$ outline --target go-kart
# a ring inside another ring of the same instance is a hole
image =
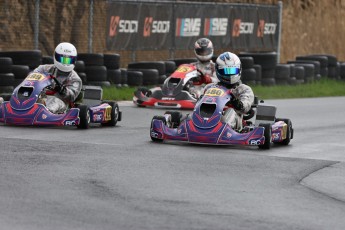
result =
[[[63,113],[55,114],[49,111],[42,100],[45,96],[47,92],[51,91],[53,86],[61,84],[56,78],[44,73],[34,73],[29,74],[20,85],[15,88],[9,100],[10,101],[4,101],[0,106],[0,122],[13,125],[54,126],[76,126],[82,129],[87,129],[90,123],[99,123],[105,126],[115,126],[117,121],[121,121],[122,114],[119,110],[118,104],[114,101],[102,101],[94,98],[86,99],[90,104],[82,104],[83,100],[84,94],[89,93],[87,90],[89,88],[85,87],[75,101],[70,104],[67,110]]]
[[[143,87],[138,88],[134,93],[133,101],[137,106],[142,107],[174,108],[181,109],[193,109],[198,98],[198,94],[190,93],[195,89],[194,83],[200,81],[200,74],[194,64],[183,64],[178,67],[174,73],[173,73],[166,79],[161,87],[157,87],[150,89]]]
[[[164,140],[178,141],[203,144],[226,145],[240,145],[257,146],[262,149],[269,149],[272,142],[283,145],[288,145],[293,136],[292,122],[288,119],[280,119],[275,117],[277,107],[268,105],[262,101],[260,103],[257,97],[249,112],[243,116],[243,129],[239,131],[232,129],[230,125],[225,121],[223,115],[225,110],[229,106],[228,102],[231,102],[232,95],[230,90],[220,86],[215,86],[207,89],[205,93],[198,101],[191,115],[189,114],[183,117],[181,111],[169,111],[165,112],[164,116],[154,116],[151,122],[150,135],[153,142],[161,142]]]

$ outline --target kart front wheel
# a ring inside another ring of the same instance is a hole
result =
[[[257,146],[261,149],[270,149],[271,145],[271,124],[266,123],[264,124],[259,124],[260,127],[264,127],[265,131],[264,129],[264,134],[265,140],[264,144]]]
[[[78,105],[79,111],[79,124],[77,126],[78,128],[83,129],[87,129],[89,128],[90,118],[90,114],[88,106],[81,104],[83,105]]]
[[[161,120],[165,126],[166,124],[166,120],[164,116],[154,116],[152,119],[151,123],[150,132],[150,136],[152,141],[157,142],[161,142],[164,140],[162,139],[158,139],[160,138],[153,137],[151,131],[152,131],[153,123],[154,120]]]

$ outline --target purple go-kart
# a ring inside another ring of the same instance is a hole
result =
[[[154,116],[151,122],[150,135],[153,142],[162,142],[163,140],[178,141],[201,144],[222,145],[257,146],[263,149],[269,149],[272,143],[283,145],[288,145],[293,137],[293,130],[291,121],[288,119],[280,119],[275,117],[277,107],[266,104],[262,101],[258,102],[257,97],[249,113],[243,116],[243,129],[240,131],[233,130],[229,124],[224,121],[223,115],[228,103],[231,99],[232,95],[230,90],[224,87],[219,86],[209,88],[201,99],[197,102],[192,114],[187,114],[183,119],[180,111],[169,111],[165,112],[164,116]]]
[[[115,126],[118,121],[121,121],[122,114],[117,103],[114,101],[101,101],[102,87],[88,86],[84,87],[81,93],[74,103],[70,103],[69,108],[63,113],[55,114],[50,112],[46,107],[41,99],[51,88],[54,80],[56,84],[60,84],[57,79],[47,74],[41,73],[30,73],[21,84],[16,87],[9,100],[10,101],[4,101],[0,106],[0,122],[11,125],[56,126],[76,126],[82,129],[87,129],[90,123],[98,123],[107,126]]]

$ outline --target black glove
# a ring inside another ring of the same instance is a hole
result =
[[[61,95],[64,95],[66,92],[66,87],[60,84],[56,84],[55,88],[53,89]]]
[[[232,106],[237,110],[242,110],[243,108],[243,103],[239,100],[234,97],[232,97],[231,102]]]

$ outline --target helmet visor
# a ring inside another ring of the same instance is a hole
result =
[[[71,64],[75,64],[76,60],[76,57],[74,56],[69,56],[63,55],[56,53],[55,54],[55,59],[59,62],[63,64],[69,65]]]
[[[210,55],[213,51],[213,49],[211,48],[196,48],[195,51],[197,55],[204,56]]]
[[[236,75],[240,73],[240,68],[234,67],[224,67],[226,68],[218,69],[217,70],[218,74],[222,75],[223,76],[227,76]]]

